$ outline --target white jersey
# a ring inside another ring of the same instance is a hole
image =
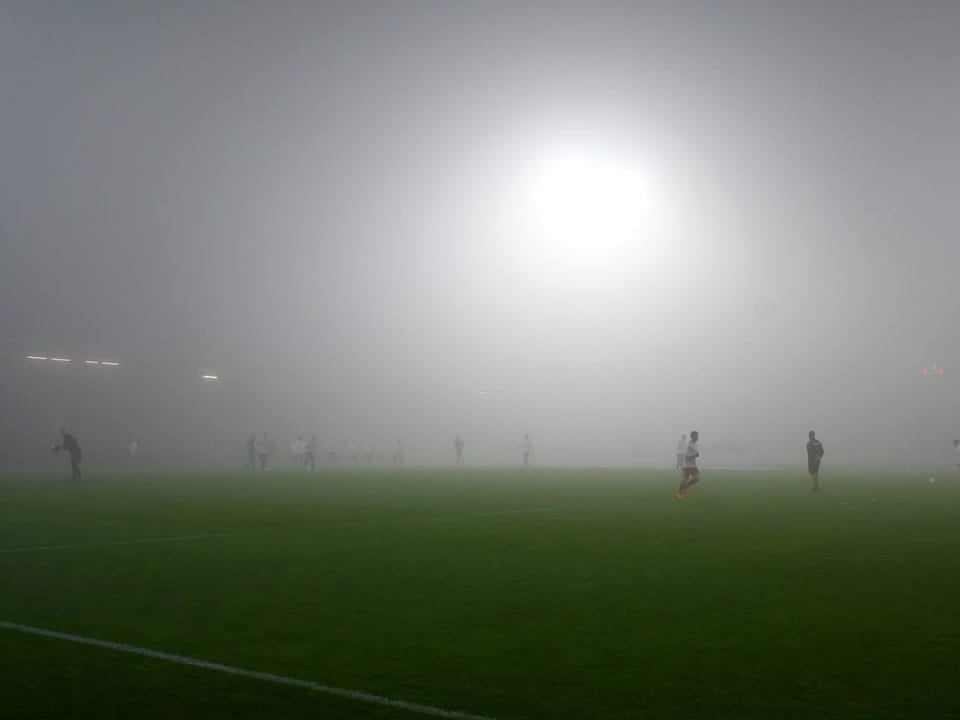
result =
[[[291,451],[293,455],[299,457],[305,452],[306,448],[306,442],[301,439],[297,439],[291,443]]]
[[[688,445],[688,441],[682,438],[678,443],[676,449],[676,455],[685,455]]]
[[[684,453],[683,462],[682,466],[685,468],[693,468],[697,466],[698,447],[696,442],[691,440],[687,444]]]

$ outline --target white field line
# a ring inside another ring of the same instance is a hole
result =
[[[474,515],[477,517],[481,517],[512,514],[532,513],[556,511],[556,508],[550,507],[545,508],[523,509],[508,510],[491,512],[477,513]]]
[[[35,546],[11,548],[0,548],[0,554],[5,554],[38,551],[44,551],[78,549],[84,548],[169,542],[204,539],[233,536],[241,533],[212,533],[210,534],[200,534],[125,540],[41,546]]]
[[[0,628],[23,633],[57,639],[84,645],[93,646],[164,661],[282,685],[292,686],[367,703],[402,709],[418,714],[455,720],[493,720],[488,717],[469,714],[391,698],[374,694],[326,685],[317,682],[236,667],[126,644],[66,633],[4,621],[0,621]]]

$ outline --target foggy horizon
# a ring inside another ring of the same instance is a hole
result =
[[[960,158],[960,99],[950,90],[960,51],[955,41],[960,6],[949,2],[672,3],[218,2],[12,2],[0,7],[0,158],[0,281],[8,436],[29,437],[15,461],[34,466],[64,424],[108,460],[136,437],[147,449],[187,441],[210,451],[196,462],[242,458],[248,434],[269,432],[282,450],[299,435],[390,446],[402,436],[412,465],[451,464],[455,434],[464,435],[468,464],[517,465],[526,432],[545,466],[669,466],[679,434],[700,430],[705,465],[802,465],[807,431],[816,430],[834,467],[952,465],[960,342],[951,322],[960,309],[954,189]],[[59,354],[73,362],[55,368],[26,356]],[[119,367],[83,367],[84,359],[116,361]]]

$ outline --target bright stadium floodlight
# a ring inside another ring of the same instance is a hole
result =
[[[98,365],[100,361],[90,360],[86,360],[85,359],[84,364],[93,365]]]
[[[67,358],[59,357],[50,357],[49,360],[55,362],[59,362],[64,363],[71,362],[71,359]]]
[[[119,366],[119,362],[107,361],[100,361],[100,364],[103,365],[108,366],[115,367]]]
[[[202,375],[202,379],[207,380],[216,381],[220,379],[218,375],[207,374],[203,374],[205,375]]]
[[[529,229],[525,234],[545,277],[557,289],[609,289],[621,282],[626,267],[636,260],[642,260],[645,265],[661,258],[668,246],[658,237],[665,216],[653,187],[653,177],[641,163],[602,149],[571,149],[552,152],[531,171],[524,211]]]
[[[33,355],[29,355],[28,354],[27,359],[34,360],[48,360],[49,358],[45,356]]]

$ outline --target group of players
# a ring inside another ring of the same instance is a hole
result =
[[[347,446],[343,457],[335,448],[332,442],[328,440],[324,447],[323,460],[328,465],[338,465],[342,458],[351,465],[372,465],[376,462],[387,462],[391,459],[381,447],[375,448],[369,441],[360,445],[351,441]],[[247,458],[246,469],[256,469],[265,470],[269,469],[269,461],[274,452],[274,442],[265,432],[261,437],[253,434],[246,440]],[[290,445],[290,452],[296,465],[307,470],[314,470],[320,453],[320,445],[315,434],[308,441],[299,436]],[[392,455],[392,465],[403,466],[405,458],[403,439],[398,437]]]
[[[675,495],[676,499],[685,499],[692,486],[699,482],[701,474],[696,461],[700,455],[698,448],[699,432],[693,429],[688,440],[685,434],[681,436],[676,449],[676,469],[681,475],[680,484]],[[248,462],[246,468],[266,470],[269,457],[273,451],[273,442],[265,432],[261,438],[251,434],[247,442]],[[51,448],[53,452],[66,451],[70,457],[71,480],[80,480],[82,476],[80,465],[82,451],[76,438],[64,428],[60,428],[61,441]],[[812,484],[812,492],[819,492],[819,470],[824,451],[823,444],[810,429],[806,446],[808,471]],[[298,463],[306,469],[314,470],[318,446],[316,434],[307,442],[300,437],[290,446]],[[465,441],[458,433],[453,441],[457,465],[463,465]],[[522,450],[524,467],[529,466],[533,448],[529,435],[525,435],[523,443],[518,448]],[[399,438],[393,458],[393,465],[403,465],[403,443]],[[955,439],[953,443],[957,464],[960,468],[960,439]]]

